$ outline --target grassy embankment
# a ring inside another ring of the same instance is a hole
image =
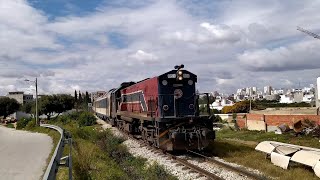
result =
[[[104,130],[98,125],[86,126],[92,124],[90,115],[82,115],[74,114],[69,116],[62,116],[55,120],[50,122],[64,128],[72,134],[73,142],[72,152],[73,178],[76,179],[121,179],[127,180],[128,179],[147,179],[151,180],[156,179],[176,179],[176,178],[168,174],[163,167],[155,163],[148,166],[146,159],[133,157],[122,143],[125,139],[113,136],[110,130]],[[68,169],[65,167],[61,167],[58,172],[57,179],[63,180],[68,178]],[[68,154],[69,150],[68,146],[65,146],[64,155]]]
[[[296,164],[290,162],[289,166],[289,170],[285,170],[279,167],[272,164],[269,158],[267,160],[265,154],[257,151],[254,149],[259,142],[264,141],[275,141],[317,148],[320,148],[319,139],[307,136],[300,137],[296,137],[290,134],[286,134],[278,135],[271,132],[269,133],[254,131],[249,131],[245,130],[239,131],[234,131],[225,129],[217,132],[217,137],[216,141],[211,144],[207,149],[209,151],[213,154],[224,159],[229,162],[233,162],[248,167],[259,170],[259,171],[264,173],[266,176],[271,177],[278,179],[284,180],[301,179],[318,179],[318,177],[314,174],[313,169],[309,167]]]

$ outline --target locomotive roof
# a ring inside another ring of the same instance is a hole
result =
[[[197,79],[197,75],[194,74],[189,71],[182,69],[179,70],[182,71],[184,74],[190,74],[190,78],[195,80],[196,83]],[[160,78],[168,77],[166,76],[169,74],[176,74],[176,73],[178,70],[172,70],[170,71],[158,76]]]

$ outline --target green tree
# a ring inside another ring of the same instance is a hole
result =
[[[71,110],[74,106],[74,98],[72,96],[68,95],[52,95],[54,96],[53,100],[54,99],[55,108],[55,112],[59,114],[68,110]]]
[[[17,109],[18,111],[20,106],[19,103],[14,99],[13,99],[6,97],[2,97],[4,98],[0,98],[0,116],[4,116],[5,119],[8,115],[9,115],[17,111]]]
[[[245,101],[238,102],[236,103],[232,106],[227,106],[223,107],[222,112],[223,113],[245,113],[249,112],[250,108],[250,102],[249,100],[245,100]],[[256,104],[253,102],[252,101],[251,107],[252,109],[256,108]]]
[[[53,114],[54,110],[54,107],[53,100],[52,96],[46,95],[48,96],[42,96],[39,102],[39,114],[44,114],[46,115],[48,120],[50,119]]]
[[[24,104],[20,107],[20,109],[21,111],[27,113],[31,114],[32,112],[32,108],[34,104],[35,103],[29,102]]]
[[[77,91],[75,89],[74,96],[74,101],[77,102]]]
[[[87,104],[91,102],[90,96],[89,98],[89,94],[86,90],[85,98],[86,100],[86,104]]]
[[[51,116],[55,113],[58,113],[58,117],[59,115],[59,114],[68,110],[71,110],[74,106],[74,99],[72,96],[68,95],[52,95],[48,96],[43,96],[40,100],[40,106],[39,108],[40,114],[44,114],[46,115],[48,120],[50,120]]]
[[[79,120],[78,121],[80,126],[90,126],[95,124],[96,122],[96,118],[92,113],[88,112],[82,112],[79,117]]]
[[[82,96],[80,90],[79,91],[79,97],[78,102],[81,104],[83,101]]]

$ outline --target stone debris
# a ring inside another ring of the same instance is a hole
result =
[[[314,137],[320,137],[320,129],[319,125],[315,122],[307,119],[303,120],[299,120],[295,122],[294,121],[293,130],[295,131],[295,135],[310,135]]]

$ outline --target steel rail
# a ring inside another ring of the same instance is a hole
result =
[[[190,150],[186,150],[191,153],[202,157],[206,160],[215,164],[219,166],[230,170],[231,171],[244,175],[251,179],[258,180],[263,180],[267,179],[266,177],[250,172],[241,168],[234,167],[228,164],[222,162],[210,157],[204,155],[200,153],[195,152]]]
[[[39,126],[43,127],[53,129],[59,132],[60,134],[60,138],[55,150],[50,161],[43,177],[43,180],[54,180],[56,179],[56,175],[58,171],[59,166],[64,165],[69,167],[69,180],[73,179],[72,178],[72,166],[71,149],[71,145],[72,141],[71,136],[70,134],[65,132],[65,130],[58,126],[53,125],[49,124],[42,124]],[[62,156],[65,144],[69,144],[69,156],[67,156],[63,158],[61,158]],[[60,163],[61,160],[65,160],[65,163],[63,164]]]
[[[145,142],[142,140],[137,138],[133,135],[125,133],[124,131],[120,131],[124,137],[134,140],[139,143],[139,144],[144,146],[150,150],[157,153],[167,156],[178,163],[194,171],[203,176],[207,177],[208,179],[215,180],[224,180],[224,179],[212,173],[197,166],[193,164],[188,162],[188,161],[178,157],[170,153],[164,151],[155,147],[149,145]]]
[[[181,158],[178,158],[178,157],[171,154],[169,154],[170,157],[176,161],[192,170],[193,170],[199,173],[200,174],[205,176],[210,179],[217,180],[222,180],[224,179],[212,173],[197,166],[193,164],[188,162],[188,161]]]

